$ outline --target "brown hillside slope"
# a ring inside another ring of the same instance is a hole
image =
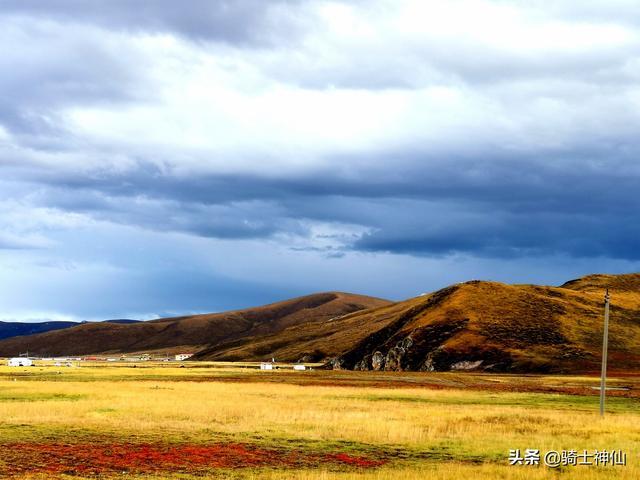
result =
[[[596,275],[572,281],[560,287],[547,287],[531,285],[507,285],[499,283],[474,281],[449,287],[433,294],[386,307],[396,309],[400,314],[380,330],[367,337],[332,362],[344,368],[397,370],[435,370],[482,369],[490,371],[539,372],[573,372],[598,370],[600,358],[604,288],[609,287],[612,295],[609,360],[612,369],[640,369],[640,274],[614,276]],[[352,315],[364,322],[369,313],[365,311]]]
[[[0,355],[12,355],[27,350],[40,354],[78,354],[89,353],[193,350],[198,352],[194,359],[221,360],[262,360],[274,357],[280,361],[325,360],[333,367],[366,370],[479,370],[517,372],[574,372],[597,371],[599,367],[602,330],[603,296],[606,287],[611,290],[610,370],[640,370],[640,274],[592,275],[568,282],[560,287],[528,285],[508,285],[495,282],[473,281],[448,287],[434,293],[395,303],[377,299],[340,293],[318,294],[256,308],[223,313],[161,320],[130,325],[88,324],[61,331],[0,341]]]
[[[624,293],[622,299],[626,299],[631,295],[640,305],[640,273],[633,273],[629,274],[612,275],[604,274],[597,274],[585,276],[574,280],[568,281],[560,287],[585,292],[594,292],[600,294],[607,288],[616,293]]]
[[[28,336],[10,338],[0,342],[0,356],[11,356],[27,351],[36,355],[78,355],[102,353],[119,353],[153,351],[195,351],[223,342],[230,342],[243,337],[252,338],[275,334],[291,327],[312,321],[321,321],[360,310],[386,305],[391,302],[377,298],[338,292],[316,294],[254,308],[222,313],[163,319],[132,324],[89,323],[63,330]]]
[[[265,335],[247,336],[231,341],[214,344],[197,354],[194,358],[204,360],[223,360],[228,361],[269,359],[273,357],[283,361],[318,361],[337,356],[351,349],[354,345],[383,328],[402,314],[406,302],[392,304],[388,303],[363,311],[367,315],[361,315],[357,312],[327,318],[320,317],[310,318],[309,321],[291,326],[280,332]]]

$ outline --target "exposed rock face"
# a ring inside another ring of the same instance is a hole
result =
[[[362,360],[356,363],[353,370],[363,371],[367,371],[372,370],[377,371],[384,370],[385,365],[386,361],[385,356],[380,351],[376,351],[372,354],[368,354],[364,356]]]
[[[385,356],[379,349],[372,354],[366,355],[358,362],[354,366],[354,370],[365,371],[371,370],[378,371],[400,371],[404,370],[403,361],[405,355],[413,344],[413,340],[409,337],[397,342],[395,346],[389,349]]]
[[[421,371],[431,372],[436,371],[436,363],[434,358],[441,349],[438,347],[427,354],[427,355],[423,363],[419,369]]]
[[[451,370],[455,364],[457,369],[475,368],[459,362],[469,361],[474,362],[480,359],[467,356],[462,358],[458,355],[451,355],[443,349],[442,344],[454,335],[466,325],[468,319],[461,319],[456,321],[449,321],[444,324],[436,324],[414,331],[409,335],[391,344],[382,345],[371,353],[365,352],[360,361],[355,362],[353,368],[357,370],[392,371],[417,370],[422,371],[444,371]],[[348,362],[344,361],[344,368],[348,368]]]
[[[420,369],[420,371],[430,372],[434,372],[435,368],[432,357],[427,357],[423,365]]]
[[[456,370],[473,370],[479,367],[483,362],[483,360],[472,361],[466,360],[467,361],[463,361],[457,362],[451,365],[450,369],[455,371]]]
[[[443,301],[451,294],[457,290],[458,286],[452,286],[441,290],[435,293],[421,304],[412,307],[403,312],[392,322],[383,328],[365,338],[342,356],[343,364],[344,368],[357,368],[362,369],[366,364],[366,369],[379,370],[385,370],[385,365],[387,354],[392,347],[395,347],[398,340],[398,332],[408,323],[425,311],[438,305]],[[371,361],[370,365],[364,358],[371,355]],[[407,348],[405,344],[405,353]],[[414,368],[411,365],[409,369]]]
[[[334,370],[342,370],[343,368],[343,361],[341,358],[335,357],[337,358],[332,358],[329,362],[330,367]]]
[[[359,362],[354,366],[354,370],[361,371],[367,371],[371,369],[371,361],[372,355],[365,355],[365,357]]]
[[[397,342],[397,344],[389,350],[385,359],[385,363],[384,368],[385,371],[403,371],[403,360],[405,355],[413,344],[411,337],[407,337],[401,341]]]
[[[479,358],[466,356],[462,358],[458,355],[452,355],[441,347],[443,343],[454,335],[467,324],[467,318],[440,324],[436,324],[414,331],[409,335],[391,344],[387,342],[370,353],[365,350],[359,360],[353,363],[352,369],[362,371],[402,371],[406,370],[433,371],[448,371],[454,367],[459,370],[476,368],[460,362],[477,362]],[[341,357],[340,368],[350,368],[348,357]],[[331,364],[331,368],[337,368]]]
[[[394,347],[390,349],[385,358],[385,362],[384,371],[402,371],[402,358],[405,352],[401,348]]]
[[[375,351],[372,356],[371,359],[372,369],[377,371],[383,369],[385,364],[385,358],[383,354],[379,351]]]

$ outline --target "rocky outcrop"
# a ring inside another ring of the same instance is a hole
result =
[[[444,322],[435,323],[414,331],[398,340],[392,340],[397,334],[374,350],[366,353],[352,365],[354,370],[365,371],[466,371],[480,369],[490,371],[508,371],[514,362],[508,355],[489,346],[481,350],[459,351],[450,349],[445,346],[446,342],[466,327],[469,319],[461,319],[455,320],[448,319]],[[337,369],[349,369],[349,363],[343,358],[333,359],[330,363],[330,368]]]
[[[428,353],[424,361],[418,370],[422,371],[431,372],[436,371],[436,358],[443,348],[439,347]]]
[[[366,371],[371,370],[371,361],[372,355],[365,355],[365,357],[359,362],[355,364],[354,369],[354,370],[359,371]]]
[[[467,325],[468,319],[458,319],[434,324],[415,330],[408,335],[399,338],[397,333],[376,348],[369,351],[365,351],[361,358],[353,364],[354,370],[366,371],[370,370],[399,371],[409,370],[432,371],[446,371],[451,369],[454,364],[463,361],[476,361],[480,358],[460,358],[451,355],[442,348],[443,344]],[[343,365],[348,369],[349,363],[343,357]]]
[[[436,292],[423,302],[408,309],[404,312],[392,323],[368,336],[353,348],[342,356],[343,368],[363,370],[386,370],[399,368],[406,369],[413,369],[413,364],[406,368],[403,364],[405,357],[409,352],[407,346],[400,346],[404,351],[398,349],[389,355],[390,350],[398,346],[398,342],[403,341],[407,336],[406,334],[398,338],[400,330],[427,310],[438,306],[457,290],[458,286],[451,286]],[[387,366],[387,359],[392,362],[391,368]],[[332,368],[329,362],[327,368]]]
[[[384,370],[387,362],[385,356],[380,351],[376,351],[372,354],[368,354],[363,357],[361,361],[357,362],[354,367],[354,370],[365,371],[371,370],[376,371]]]
[[[328,364],[329,368],[333,369],[334,370],[342,370],[343,368],[343,363],[344,363],[342,359],[338,357],[329,360]]]
[[[451,365],[450,369],[454,371],[463,371],[474,370],[481,366],[484,360],[478,360],[474,361],[466,360],[462,360],[464,361],[457,362]]]
[[[389,350],[385,358],[384,367],[385,371],[403,371],[404,357],[414,343],[411,337],[407,337],[401,341],[397,342],[397,344]]]
[[[375,351],[372,356],[371,358],[371,362],[372,370],[380,370],[384,369],[385,363],[385,358],[383,354],[379,351]]]

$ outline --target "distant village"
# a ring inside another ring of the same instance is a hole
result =
[[[74,362],[144,362],[149,361],[178,362],[185,361],[194,355],[194,353],[181,353],[173,355],[153,355],[149,354],[112,356],[86,356],[46,357],[40,357],[28,356],[28,353],[23,356],[9,358],[6,365],[16,367],[34,366],[34,361],[48,362],[52,362],[53,366],[72,366]]]
[[[126,362],[134,363],[147,362],[182,362],[191,358],[195,353],[181,353],[173,355],[153,355],[149,354],[131,355],[109,356],[77,356],[55,357],[41,357],[29,356],[28,353],[21,356],[7,359],[7,365],[10,367],[26,367],[35,366],[36,360],[39,366],[74,367],[80,366],[82,362],[99,362],[119,363]],[[309,366],[301,363],[291,364],[286,363],[278,364],[274,357],[271,361],[259,362],[248,362],[246,368],[257,368],[268,371],[282,369],[292,369],[296,371],[314,370]]]

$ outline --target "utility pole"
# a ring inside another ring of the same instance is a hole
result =
[[[604,417],[606,382],[607,361],[608,339],[609,317],[609,312],[610,300],[609,291],[607,288],[605,296],[604,328],[603,337],[603,343],[602,364],[600,388],[600,413],[601,417]]]

